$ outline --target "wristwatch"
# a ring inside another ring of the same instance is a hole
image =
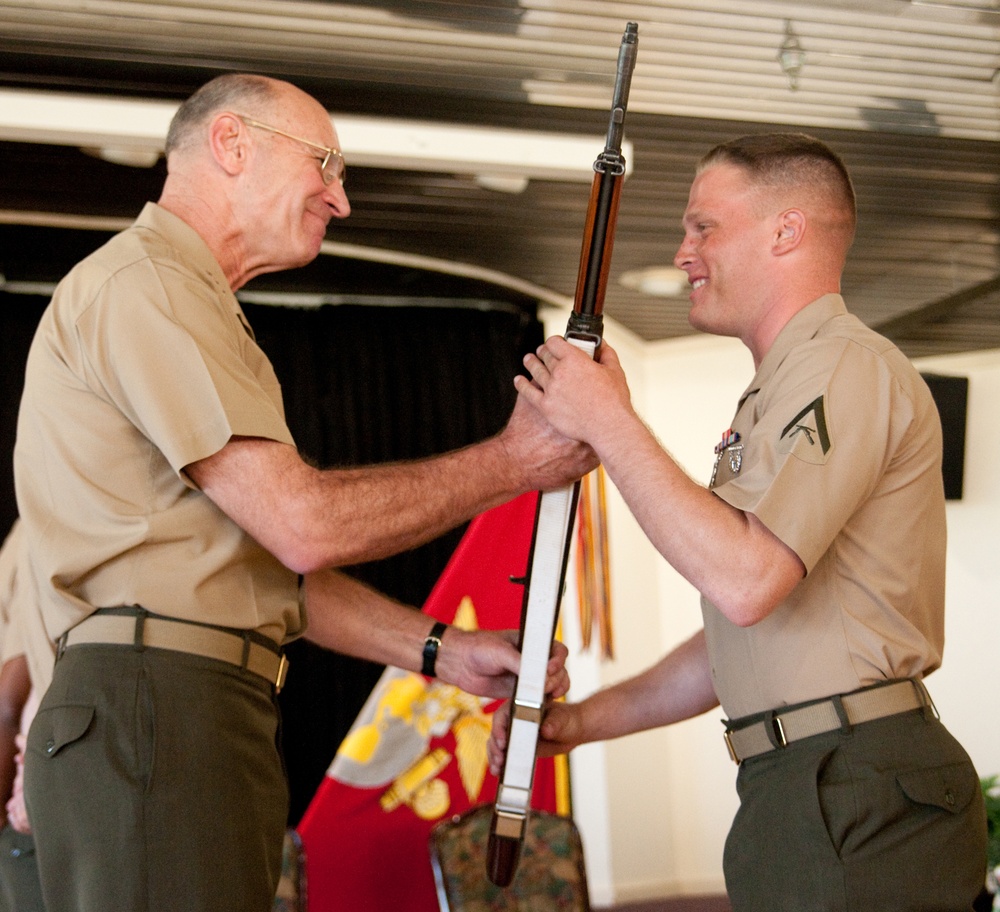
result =
[[[423,654],[423,662],[421,672],[424,676],[435,677],[435,669],[438,650],[442,642],[441,638],[448,625],[442,622],[438,621],[433,626],[429,634],[424,641]]]

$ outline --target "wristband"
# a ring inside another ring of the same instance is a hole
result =
[[[445,623],[438,621],[434,625],[425,640],[422,654],[423,658],[423,663],[421,673],[428,677],[435,677],[435,669],[438,650],[442,642],[441,638],[447,627]]]

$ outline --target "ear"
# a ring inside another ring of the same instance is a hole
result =
[[[785,210],[778,214],[774,240],[773,249],[776,255],[783,255],[796,249],[802,242],[805,234],[806,224],[805,214],[801,210],[792,208]]]
[[[238,117],[229,113],[222,113],[214,116],[209,128],[209,145],[214,159],[228,174],[235,175],[244,169],[247,159],[248,128]]]

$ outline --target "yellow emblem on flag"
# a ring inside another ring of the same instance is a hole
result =
[[[424,819],[437,819],[448,813],[451,803],[448,785],[437,776],[452,761],[452,753],[440,747],[430,751],[430,739],[453,732],[460,780],[470,803],[479,799],[488,766],[486,749],[492,718],[482,710],[485,702],[454,686],[427,680],[421,675],[395,668],[380,681],[341,746],[329,775],[352,786],[370,787],[387,784],[379,804],[388,813],[405,804]],[[456,611],[455,625],[466,630],[479,629],[473,601],[466,595]]]

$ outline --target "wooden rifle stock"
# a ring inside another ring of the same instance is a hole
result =
[[[570,539],[580,487],[578,483],[540,494],[526,577],[520,632],[521,668],[512,702],[505,761],[497,794],[487,851],[487,874],[496,886],[508,887],[515,875],[527,826],[539,728],[543,714],[545,673],[550,653],[567,566]],[[595,173],[587,215],[573,311],[567,324],[566,339],[594,356],[603,333],[603,311],[625,164],[621,151],[627,100],[637,52],[638,25],[629,21],[622,38],[606,146],[593,165]]]

